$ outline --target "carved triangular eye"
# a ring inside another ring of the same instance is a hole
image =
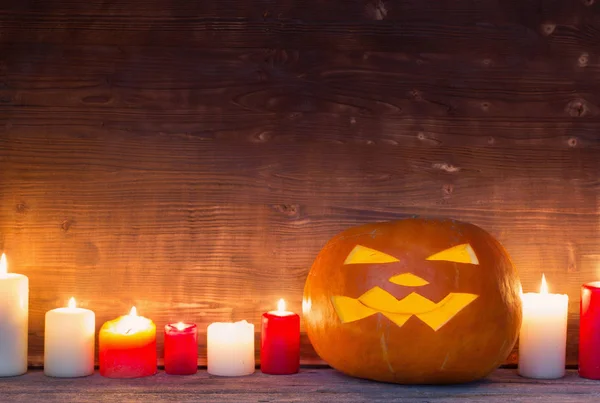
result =
[[[379,251],[360,245],[356,245],[347,257],[344,264],[357,264],[380,263],[387,263],[398,262],[399,260],[394,257]]]
[[[437,253],[428,257],[426,260],[435,261],[445,261],[478,265],[479,261],[475,253],[470,244],[461,244]]]

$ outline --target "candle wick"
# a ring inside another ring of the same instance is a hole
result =
[[[126,335],[130,333],[132,330],[132,328],[129,328],[125,333]]]

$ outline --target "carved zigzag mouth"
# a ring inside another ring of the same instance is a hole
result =
[[[476,299],[478,295],[467,293],[450,293],[440,302],[436,303],[414,292],[399,300],[386,291],[379,287],[374,287],[356,299],[344,296],[332,296],[332,302],[336,312],[342,323],[353,322],[380,313],[400,327],[404,325],[409,318],[414,315],[434,330],[438,330],[463,309]]]

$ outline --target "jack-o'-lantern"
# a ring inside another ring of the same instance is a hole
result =
[[[348,229],[330,240],[318,255],[309,273],[304,290],[303,309],[307,334],[317,353],[335,369],[352,376],[387,382],[434,384],[469,382],[486,376],[506,360],[514,345],[521,325],[520,281],[508,255],[499,242],[488,233],[475,225],[451,220],[415,218],[390,222],[370,224]]]

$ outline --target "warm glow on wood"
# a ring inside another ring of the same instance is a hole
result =
[[[71,297],[68,303],[68,308],[72,309],[76,308],[76,302],[74,298],[75,297]]]
[[[7,274],[7,262],[5,254],[3,253],[0,259],[0,276],[3,275]]]
[[[540,293],[543,294],[548,294],[548,286],[545,277],[544,273],[542,276],[542,280],[540,289]]]
[[[280,299],[278,302],[277,307],[278,312],[283,313],[285,311],[286,307],[286,305],[284,299]]]

